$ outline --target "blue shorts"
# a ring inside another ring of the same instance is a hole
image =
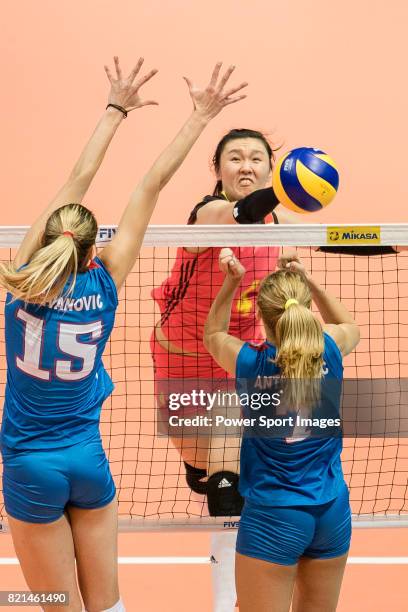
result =
[[[246,501],[242,513],[239,525],[236,550],[240,554],[278,564],[285,565],[295,565],[302,556],[317,559],[326,559],[341,556],[349,551],[351,536],[351,515],[348,490],[345,483],[336,498],[328,503],[320,505],[289,507],[276,507],[258,506]]]
[[[91,438],[68,447],[49,450],[38,450],[20,451],[3,447],[3,491],[6,511],[11,517],[31,523],[48,523],[60,519],[68,505],[86,509],[95,509],[108,504],[114,498],[116,490],[110,471],[109,464],[103,449],[99,433]]]

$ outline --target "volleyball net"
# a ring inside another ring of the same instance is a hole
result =
[[[342,464],[350,495],[354,524],[362,526],[408,526],[408,271],[408,225],[385,225],[374,228],[315,225],[283,226],[235,226],[152,226],[148,229],[139,258],[122,291],[114,329],[105,351],[104,362],[115,385],[115,391],[102,408],[101,432],[118,493],[120,526],[122,530],[215,530],[236,527],[239,517],[209,517],[205,496],[192,492],[186,483],[183,461],[177,449],[178,441],[158,432],[157,425],[160,415],[157,381],[158,373],[167,370],[169,379],[208,379],[213,375],[217,380],[223,377],[211,362],[202,344],[202,325],[212,300],[223,279],[218,269],[219,246],[232,246],[248,271],[233,307],[234,334],[250,340],[252,326],[255,340],[259,340],[259,326],[255,317],[255,297],[260,280],[274,269],[278,250],[296,247],[306,267],[317,281],[344,302],[360,326],[361,340],[355,351],[344,359],[344,378],[350,385],[355,421],[364,412],[366,425],[363,436],[351,428],[345,437]],[[1,227],[0,232],[0,260],[11,260],[27,228],[23,227]],[[5,295],[1,292],[0,395],[3,400],[6,375],[3,308]],[[102,247],[112,239],[116,228],[104,226],[99,229],[98,246]],[[378,382],[382,396],[380,410],[374,409],[371,392],[367,393],[367,380],[371,390]],[[0,497],[0,524],[5,531],[7,523],[3,501]],[[190,451],[200,453],[198,437],[189,436]],[[400,253],[391,252],[387,245],[401,245]],[[233,443],[225,436],[225,449]]]

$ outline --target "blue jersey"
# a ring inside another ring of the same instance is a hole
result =
[[[344,482],[340,458],[342,447],[342,436],[310,437],[302,439],[269,438],[244,435],[241,452],[240,491],[244,497],[255,504],[266,506],[287,506],[323,504],[335,498]],[[236,366],[237,383],[241,379],[255,379],[259,376],[276,376],[280,371],[272,361],[276,355],[276,347],[268,342],[258,348],[245,342],[239,353]],[[342,356],[334,340],[329,335],[324,334],[325,347],[323,356],[324,364],[324,376],[341,381],[343,376]]]
[[[5,333],[7,364],[7,379],[1,436],[2,446],[19,449],[44,449],[64,447],[80,442],[94,435],[99,423],[101,404],[113,391],[113,384],[103,365],[102,356],[107,341],[112,331],[118,301],[116,287],[111,276],[101,260],[96,258],[87,271],[78,275],[73,293],[68,297],[62,297],[43,307],[7,297],[5,307]]]

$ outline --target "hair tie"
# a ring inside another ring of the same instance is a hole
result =
[[[295,298],[291,298],[287,300],[284,307],[285,308],[285,312],[291,305],[299,304],[298,300],[294,299]]]
[[[63,236],[68,236],[72,238],[72,239],[74,238],[74,234],[70,231],[67,230],[62,233]]]

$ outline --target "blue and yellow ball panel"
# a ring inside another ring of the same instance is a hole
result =
[[[296,212],[303,213],[312,212],[320,210],[329,204],[336,194],[339,183],[339,175],[334,161],[326,154],[318,149],[302,147],[293,150],[278,161],[273,173],[272,184],[277,197],[284,206]]]

